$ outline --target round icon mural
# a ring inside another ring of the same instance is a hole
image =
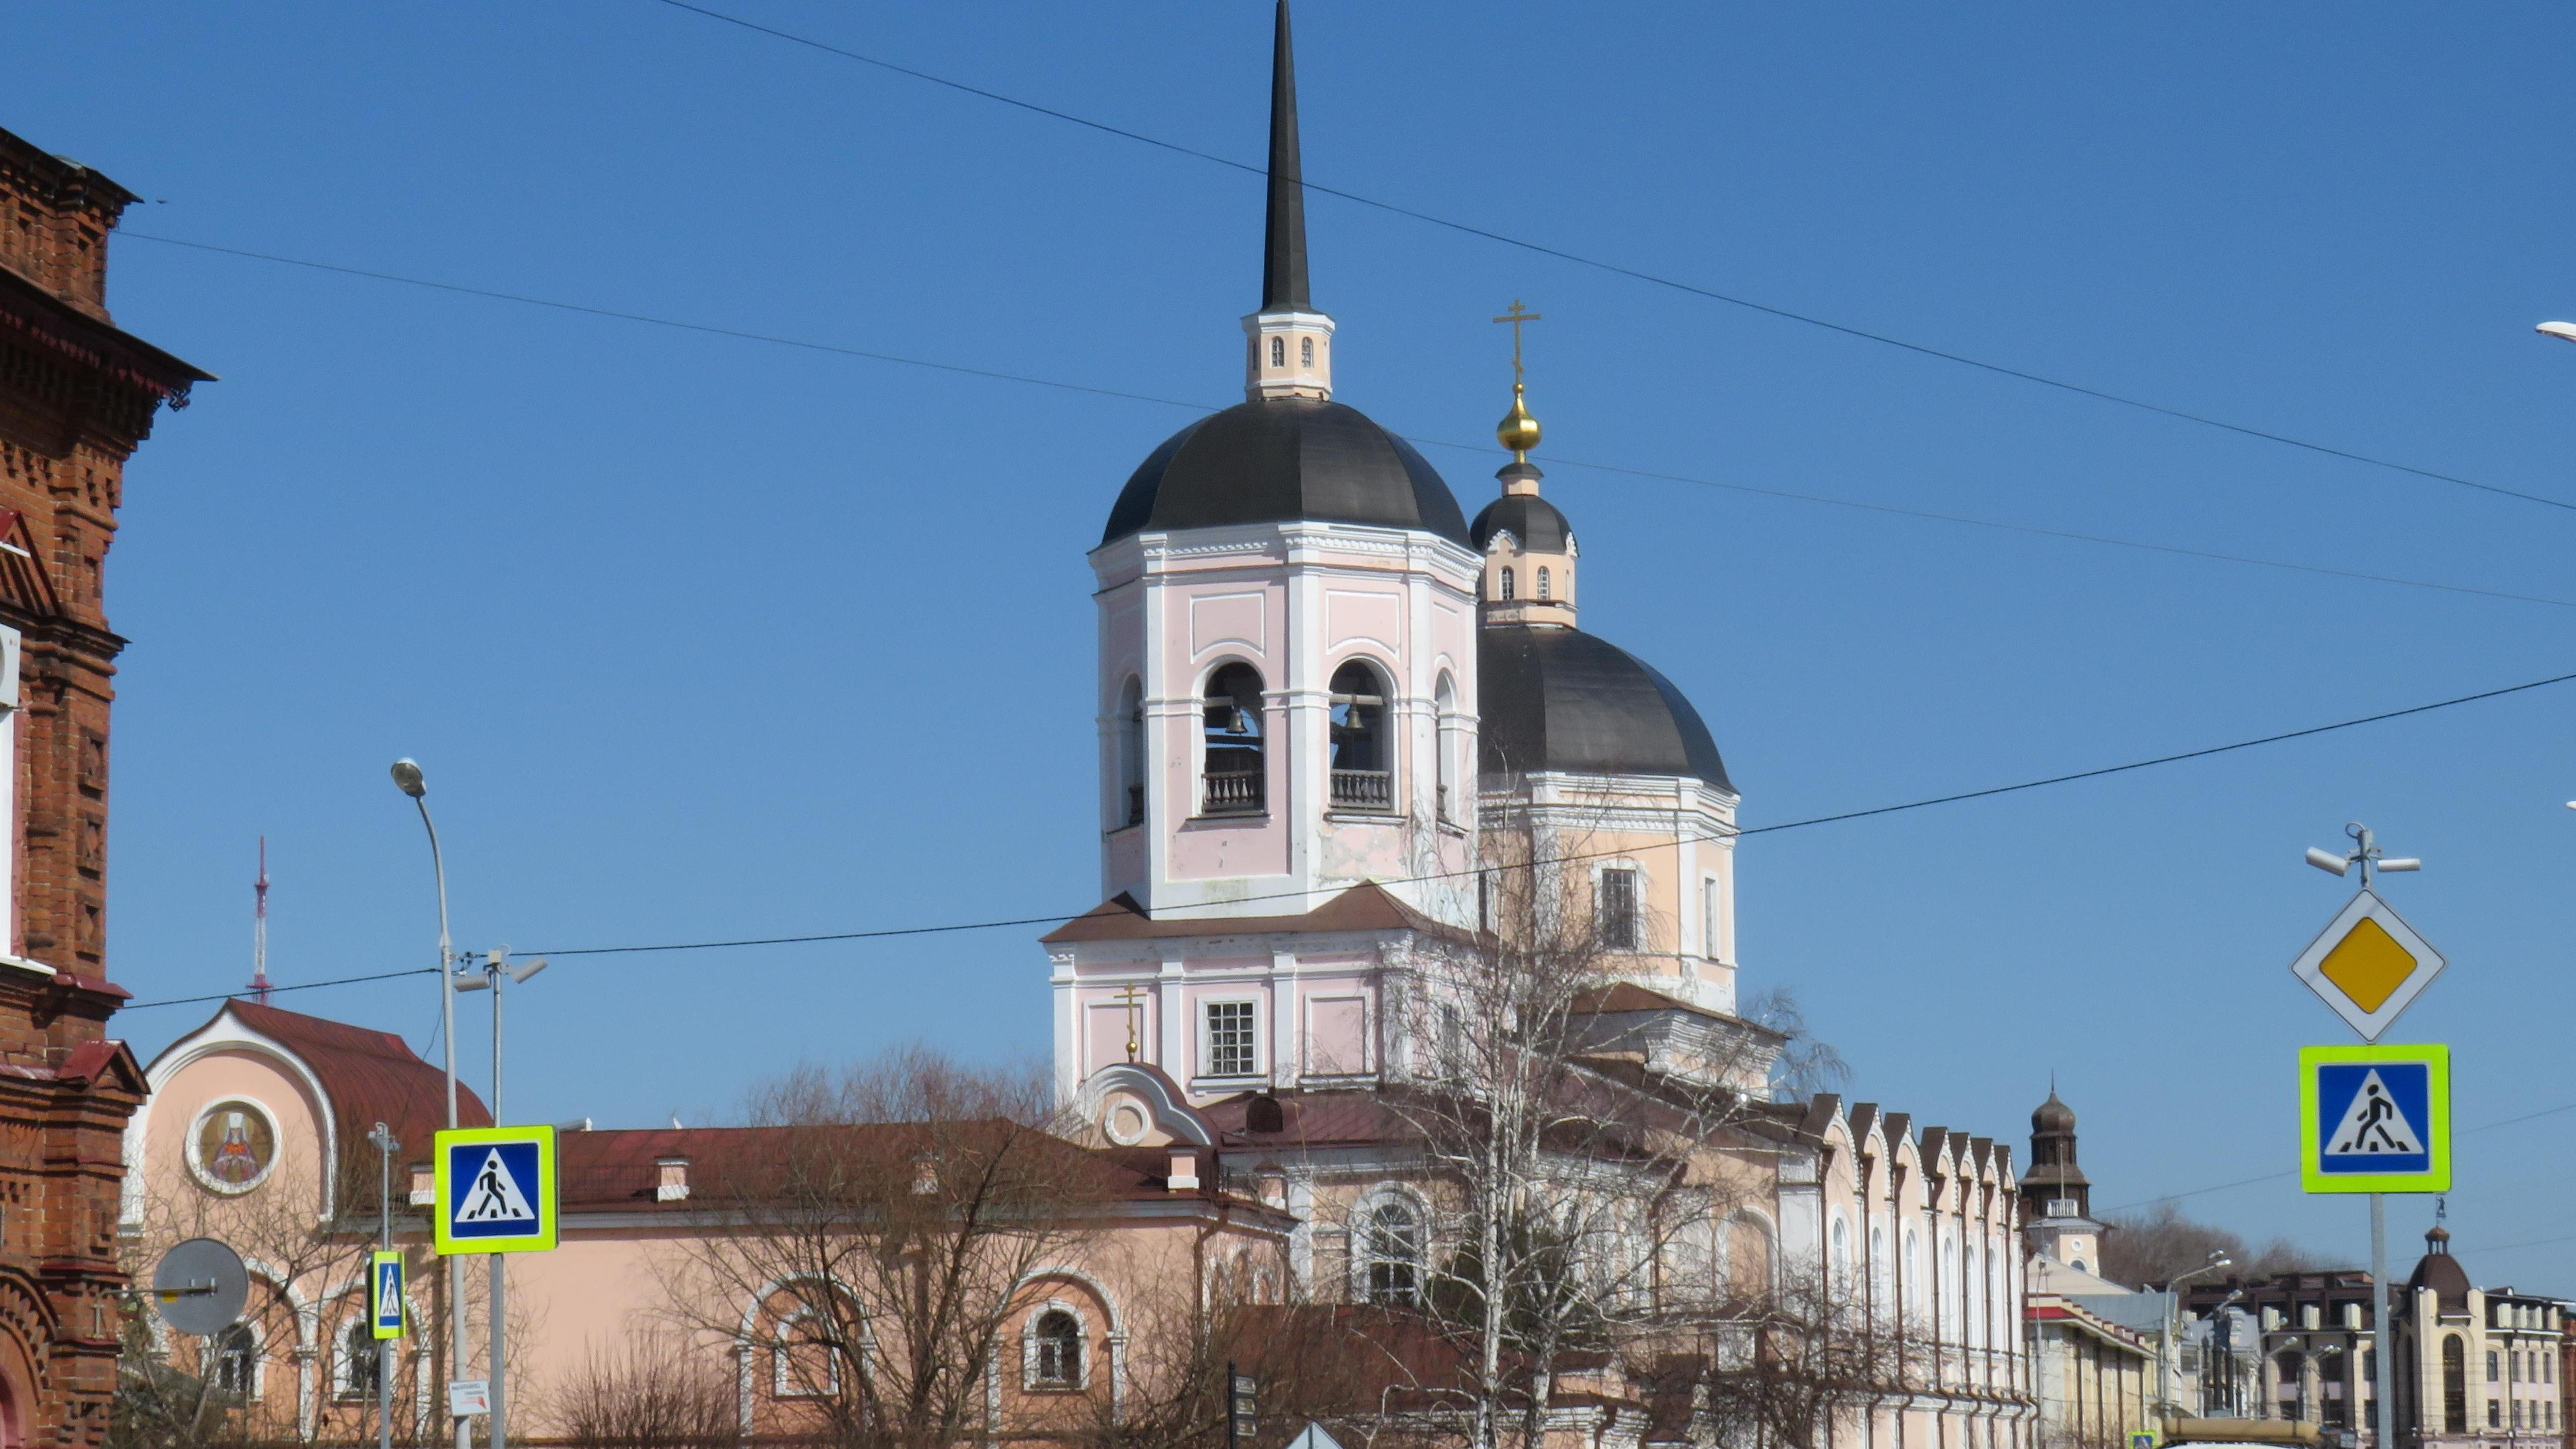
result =
[[[192,1166],[205,1185],[221,1193],[246,1192],[264,1180],[274,1165],[277,1147],[275,1127],[264,1107],[246,1099],[228,1099],[211,1104],[201,1115],[191,1138]]]

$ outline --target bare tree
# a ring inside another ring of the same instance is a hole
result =
[[[732,1160],[715,1165],[708,1205],[729,1227],[697,1236],[667,1264],[669,1298],[679,1322],[706,1340],[742,1341],[773,1367],[796,1422],[781,1426],[828,1444],[890,1449],[948,1449],[979,1422],[1006,1326],[1032,1273],[1061,1260],[1097,1230],[1098,1210],[1114,1187],[1107,1164],[1050,1131],[1056,1115],[1043,1068],[973,1069],[915,1045],[839,1073],[800,1069],[758,1094]]]
[[[1830,1442],[1829,1426],[1840,1416],[1864,1412],[1891,1390],[1903,1388],[1915,1377],[1916,1355],[1903,1326],[1873,1321],[1860,1295],[1822,1264],[1784,1269],[1775,1285],[1736,1304],[1733,1319],[1711,1335],[1696,1402],[1721,1444],[1800,1446]]]
[[[1523,1443],[1539,1442],[1560,1362],[1711,1328],[1733,1315],[1715,1232],[1761,1169],[1728,1156],[1745,1127],[1763,1118],[1790,1035],[1755,1023],[1640,1009],[1617,994],[1653,927],[1636,900],[1597,901],[1579,838],[1562,831],[1491,837],[1503,860],[1486,874],[1485,930],[1426,942],[1414,966],[1409,1025],[1429,1061],[1385,1100],[1420,1140],[1425,1174],[1457,1246],[1419,1288],[1364,1270],[1364,1290],[1383,1300],[1419,1297],[1461,1349],[1471,1445],[1493,1449],[1506,1413],[1517,1413]],[[1401,1255],[1370,1239],[1390,1229],[1367,1220],[1351,1224],[1352,1250],[1378,1263]],[[1831,1054],[1809,1051],[1793,1059],[1803,1072],[1831,1070]],[[1795,1026],[1794,1003],[1781,998],[1772,1010]]]
[[[648,1331],[629,1338],[618,1351],[597,1347],[550,1395],[551,1413],[563,1442],[578,1449],[714,1449],[733,1444],[739,1436],[737,1386],[719,1362],[680,1333]]]
[[[146,1317],[128,1335],[120,1372],[121,1412],[131,1412],[138,1432],[184,1437],[155,1439],[166,1444],[193,1442],[184,1435],[240,1433],[271,1441],[310,1442],[327,1435],[327,1386],[319,1403],[306,1401],[300,1377],[281,1384],[271,1379],[254,1407],[245,1378],[281,1364],[281,1348],[299,1346],[309,1333],[319,1339],[325,1368],[333,1361],[334,1302],[311,1304],[308,1296],[356,1284],[373,1243],[376,1174],[344,1162],[325,1193],[321,1171],[293,1156],[282,1156],[254,1188],[235,1194],[219,1194],[188,1178],[162,1183],[144,1199],[141,1232],[122,1237],[119,1248],[129,1275],[146,1282],[162,1252],[182,1240],[209,1236],[231,1247],[252,1271],[252,1283],[242,1325],[210,1338],[163,1333]]]
[[[2142,1211],[2113,1216],[2102,1244],[2102,1277],[2133,1287],[2165,1284],[2184,1272],[2204,1267],[2213,1253],[2224,1251],[2235,1263],[2229,1275],[2249,1281],[2283,1273],[2316,1270],[2330,1265],[2323,1257],[2285,1238],[2275,1238],[2253,1251],[2239,1233],[2186,1217],[2174,1202],[2164,1201]]]

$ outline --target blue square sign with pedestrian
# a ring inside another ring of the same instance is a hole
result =
[[[555,1140],[553,1127],[497,1127],[437,1132],[433,1182],[438,1210],[434,1222],[437,1250],[443,1254],[546,1250],[556,1246]]]
[[[2304,1185],[2309,1192],[2446,1192],[2450,1180],[2448,1058],[2446,1046],[2309,1047],[2300,1054]]]

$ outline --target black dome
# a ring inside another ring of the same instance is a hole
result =
[[[1690,702],[1659,672],[1609,643],[1571,628],[1500,624],[1480,629],[1481,768],[1488,773],[1519,773],[1544,770],[1695,777],[1716,788],[1733,791],[1713,737]]]
[[[1102,544],[1144,531],[1297,520],[1350,523],[1425,530],[1466,545],[1469,536],[1455,498],[1437,472],[1410,445],[1346,404],[1299,398],[1249,400],[1187,426],[1160,445],[1131,476],[1113,508]]]
[[[1481,553],[1496,533],[1509,531],[1526,551],[1565,552],[1572,532],[1562,512],[1538,495],[1505,495],[1486,505],[1470,526],[1470,541]]]
[[[2052,1087],[2049,1098],[2034,1111],[2031,1119],[2034,1132],[2073,1132],[2076,1127],[2076,1116],[2070,1107],[2061,1100]]]

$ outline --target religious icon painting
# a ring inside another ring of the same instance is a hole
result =
[[[227,1098],[211,1104],[200,1114],[190,1139],[190,1165],[202,1184],[219,1193],[239,1194],[257,1187],[272,1172],[277,1154],[277,1129],[265,1107],[246,1098]]]

